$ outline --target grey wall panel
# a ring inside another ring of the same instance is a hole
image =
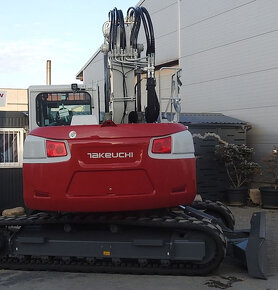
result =
[[[255,148],[255,160],[261,162],[263,157],[266,157],[268,153],[270,153],[272,149],[274,144],[277,145],[278,143],[278,125],[277,127],[278,119],[277,113],[278,111],[278,105],[275,106],[255,108],[247,110],[240,110],[226,111],[226,115],[232,115],[239,118],[241,116],[245,115],[245,119],[252,124],[252,130],[248,131],[248,136],[247,143],[251,146]]]
[[[237,9],[243,6],[256,1],[257,0],[234,0],[230,1],[216,0],[203,0],[199,1],[193,0],[181,0],[182,8],[182,26],[190,26],[202,21],[212,18],[216,17],[219,15],[227,13],[232,10]]]
[[[177,2],[177,0],[158,0],[160,1],[154,0],[144,0],[137,2],[136,6],[138,6],[138,5],[146,7],[151,15],[157,14],[158,13],[162,10],[165,10],[166,8],[176,4]]]
[[[160,49],[157,49],[156,64],[157,65],[158,65],[172,61],[178,59],[178,37],[176,32],[174,33],[166,34],[156,39],[156,46]]]
[[[278,94],[278,68],[276,69],[271,69],[259,72],[250,73],[242,75],[193,84],[184,84],[182,89],[183,103],[182,101],[183,111],[202,112],[222,112],[227,115],[233,115],[232,111],[241,110],[242,114],[235,116],[248,122],[246,118],[250,114],[254,114],[249,110],[262,107],[271,107],[278,106],[278,98],[276,97]],[[186,72],[183,70],[183,75],[186,79]]]
[[[278,31],[276,31],[271,33],[262,35],[247,40],[234,43],[201,53],[195,54],[189,57],[185,57],[181,58],[181,64],[186,72],[184,79],[184,85],[201,83],[207,81],[217,80],[218,79],[232,77],[244,74],[253,73],[259,71],[276,68],[278,67],[278,58],[273,58],[278,48]]]
[[[278,1],[273,0],[265,1],[260,0],[254,1],[231,1],[203,0],[201,6],[199,1],[186,0],[182,2],[183,9],[181,29],[181,48],[182,56],[180,63],[183,70],[182,78],[183,82],[182,93],[182,111],[191,112],[221,112],[225,114],[251,123],[253,128],[248,134],[248,144],[256,148],[256,160],[259,160],[272,148],[273,144],[278,144],[278,131],[277,127],[278,119],[277,111],[278,107],[278,60],[277,56],[278,42]]]
[[[159,5],[155,5],[155,9],[152,10],[154,11],[148,11],[151,15],[152,20],[154,28],[156,33],[155,32],[156,39],[158,39],[163,36],[175,32],[177,32],[177,26],[178,24],[177,17],[174,16],[177,15],[177,2],[176,0],[172,1],[159,1]]]
[[[226,46],[235,42],[243,41],[249,38],[256,37],[262,34],[272,32],[278,29],[278,20],[276,16],[273,12],[273,10],[277,9],[277,1],[272,1],[270,0],[266,6],[264,1],[252,2],[247,5],[241,6],[237,9],[229,10],[228,12],[209,18],[190,26],[183,26],[182,24],[181,31],[183,40],[182,53],[183,57],[202,52],[203,51],[213,49],[222,46]],[[184,14],[181,20],[185,20]]]

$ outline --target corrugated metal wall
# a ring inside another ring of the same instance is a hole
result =
[[[28,124],[28,117],[25,113],[16,111],[0,111],[0,128],[27,128]]]
[[[22,168],[0,168],[0,208],[1,212],[4,209],[19,206],[24,206],[23,197],[23,187]],[[0,128],[27,128],[28,124],[28,119],[27,115],[21,112],[0,111]]]

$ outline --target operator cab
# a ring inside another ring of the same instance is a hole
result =
[[[94,95],[96,90],[92,88],[87,88],[83,85],[78,88],[74,87],[74,91],[72,85],[45,85],[43,86],[30,86],[28,90],[29,92],[29,123],[30,131],[38,127],[55,126],[62,126],[71,125],[73,122],[78,123],[79,118],[84,120],[84,117],[92,120],[93,115],[93,124],[99,124],[99,115],[98,102],[93,101],[98,97]]]

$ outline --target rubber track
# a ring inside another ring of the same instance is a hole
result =
[[[166,212],[163,216],[161,211],[154,212],[154,211],[137,214],[132,213],[106,214],[66,214],[53,216],[45,213],[39,213],[31,216],[9,217],[0,217],[0,225],[3,234],[8,235],[9,226],[39,225],[46,224],[106,224],[159,228],[167,228],[172,230],[195,231],[200,231],[210,236],[216,243],[216,252],[214,258],[205,264],[200,264],[186,261],[178,262],[146,260],[143,264],[141,260],[108,259],[91,260],[86,258],[78,259],[74,257],[65,259],[56,257],[12,256],[7,254],[0,257],[0,267],[6,269],[33,270],[50,270],[61,271],[84,272],[122,273],[145,274],[204,275],[209,273],[216,269],[222,261],[226,254],[227,241],[220,226],[212,224],[209,220],[185,216],[182,212],[173,210]]]
[[[219,201],[214,202],[209,200],[204,200],[202,201],[194,201],[190,206],[196,209],[201,210],[208,213],[213,212],[218,214],[223,220],[225,224],[229,229],[234,230],[235,220],[233,213],[231,211],[226,205]]]

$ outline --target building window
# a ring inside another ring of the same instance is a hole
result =
[[[0,128],[0,168],[9,168],[22,167],[23,159],[23,145],[24,139],[26,134],[24,129],[22,128]]]

